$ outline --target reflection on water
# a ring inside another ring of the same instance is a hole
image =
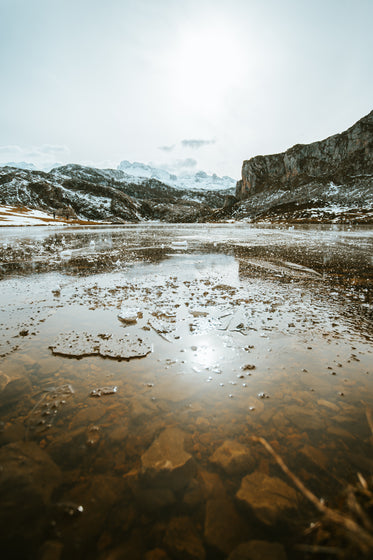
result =
[[[254,549],[269,558],[304,558],[293,546],[306,541],[303,532],[317,516],[263,448],[251,440],[252,435],[265,437],[291,468],[316,495],[336,504],[346,483],[355,480],[357,471],[368,478],[373,466],[371,436],[364,411],[372,406],[371,261],[372,236],[369,230],[277,229],[240,226],[147,226],[86,230],[2,229],[1,334],[0,396],[1,538],[6,558],[69,558],[224,559],[245,542],[247,559]],[[133,351],[140,346],[151,350],[140,354]]]

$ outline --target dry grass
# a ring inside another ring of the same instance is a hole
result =
[[[26,207],[7,207],[7,212],[0,210],[0,226],[14,227],[23,225],[22,223],[18,224],[8,224],[7,221],[17,217],[27,217],[28,219],[38,221],[35,225],[52,224],[60,224],[58,223],[73,225],[80,225],[84,226],[93,225],[102,225],[102,222],[91,221],[89,220],[84,220],[76,218],[67,219],[66,217],[56,215],[54,219],[52,215],[51,217],[40,217],[29,215],[33,210]],[[32,226],[34,224],[23,224],[28,226]]]
[[[345,501],[345,511],[328,507],[322,499],[317,498],[289,468],[268,442],[263,437],[252,436],[252,440],[261,444],[273,457],[282,470],[291,480],[296,488],[301,492],[304,497],[310,501],[322,516],[321,520],[313,526],[312,530],[323,531],[323,525],[334,528],[334,537],[338,536],[342,544],[333,546],[307,545],[298,545],[297,550],[305,552],[319,554],[331,554],[343,558],[373,558],[373,520],[371,515],[373,506],[373,487],[361,474],[357,472],[357,481],[354,485],[348,484],[344,491]],[[371,411],[367,409],[366,414],[368,423],[373,435],[373,416]],[[343,541],[347,541],[348,545],[346,548]]]

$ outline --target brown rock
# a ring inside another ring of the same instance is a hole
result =
[[[191,455],[184,450],[184,442],[186,434],[178,428],[168,428],[163,431],[146,452],[142,455],[141,460],[142,468],[141,472],[146,481],[154,483],[158,485],[164,485],[173,490],[178,490],[186,486],[195,473],[195,464]]]
[[[324,453],[321,450],[309,445],[306,445],[299,451],[303,454],[315,464],[321,468],[326,469],[328,465],[328,459]]]
[[[321,430],[325,428],[325,422],[323,418],[311,410],[307,410],[305,407],[296,405],[289,405],[286,410],[286,417],[300,430]]]
[[[245,446],[233,440],[227,440],[216,450],[210,459],[210,461],[224,470],[227,474],[232,475],[246,472],[247,473],[253,470],[255,461],[249,449]]]
[[[268,525],[274,524],[279,520],[283,513],[298,509],[298,496],[295,490],[280,479],[276,477],[271,477],[261,472],[255,472],[244,477],[239,490],[236,495],[239,500],[249,506],[259,520]]]
[[[204,560],[206,555],[202,542],[191,520],[187,517],[179,517],[171,520],[171,521],[167,528],[164,543],[167,548],[173,557],[182,560]]]
[[[152,512],[171,505],[175,503],[176,499],[174,493],[171,489],[163,487],[159,488],[144,488],[141,483],[133,488],[134,495],[137,503],[139,507],[148,512]]]
[[[253,540],[239,545],[229,556],[228,560],[286,560],[287,557],[284,548],[281,544],[264,541]]]
[[[109,514],[118,503],[120,503],[123,517],[121,521],[124,525],[124,518],[132,508],[128,505],[129,495],[126,488],[126,482],[120,477],[99,475],[95,475],[86,480],[79,482],[67,492],[60,497],[58,502],[54,504],[53,512],[56,523],[56,530],[63,534],[64,542],[70,547],[84,549],[93,539],[102,535],[102,527]],[[70,523],[73,517],[75,523]]]
[[[60,560],[63,550],[63,546],[62,542],[49,540],[44,543],[39,552],[38,558],[41,560]]]
[[[17,547],[34,540],[43,532],[44,528],[46,507],[49,503],[52,492],[61,482],[61,474],[59,469],[46,452],[33,442],[20,442],[4,445],[0,450],[0,490],[1,500],[0,521],[1,531],[4,538],[3,543],[8,542]]]
[[[0,388],[3,388],[0,392],[0,409],[6,408],[6,407],[19,401],[30,395],[32,391],[32,387],[30,382],[28,378],[23,376],[21,377],[11,378],[4,374],[0,373]]]
[[[167,554],[163,549],[157,548],[147,552],[145,555],[145,559],[143,560],[170,560],[168,555]]]
[[[247,533],[248,529],[246,525],[238,514],[231,500],[226,498],[222,499],[212,499],[207,501],[204,530],[205,541],[211,546],[223,553],[228,554],[243,540],[248,537]]]
[[[198,475],[198,479],[200,480],[205,500],[210,499],[217,499],[226,498],[226,491],[222,482],[218,474],[209,472],[210,471],[199,470]]]

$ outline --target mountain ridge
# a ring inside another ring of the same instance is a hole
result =
[[[103,221],[115,224],[153,220],[174,222],[215,222],[228,220],[304,223],[373,223],[373,110],[344,132],[310,144],[297,144],[282,153],[255,157],[243,162],[241,179],[234,188],[224,188],[235,182],[230,178],[198,172],[184,177],[186,188],[177,176],[144,164],[122,161],[118,169],[101,169],[75,164],[60,165],[48,171],[0,166],[0,204],[26,207],[46,211],[53,215],[84,220]]]
[[[280,221],[316,221],[366,223],[372,223],[373,219],[373,110],[346,130],[320,141],[307,144],[297,144],[282,153],[254,157],[242,163],[242,179],[237,182],[235,194],[237,201],[232,210],[232,216],[236,219]]]

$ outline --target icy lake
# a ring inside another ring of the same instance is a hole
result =
[[[0,533],[3,558],[78,559],[209,559],[242,558],[235,553],[241,544],[261,540],[268,559],[305,558],[301,546],[315,541],[309,524],[318,520],[318,513],[295,488],[264,447],[250,438],[262,436],[311,491],[335,506],[346,484],[373,473],[373,444],[367,413],[373,406],[373,229],[342,226],[260,227],[247,224],[147,225],[83,228],[24,227],[0,228]]]

